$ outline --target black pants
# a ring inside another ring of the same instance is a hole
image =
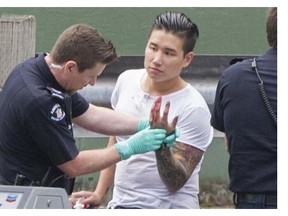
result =
[[[238,209],[277,209],[277,193],[234,193],[233,202],[234,200],[235,208]]]

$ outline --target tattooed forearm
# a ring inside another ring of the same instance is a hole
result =
[[[201,159],[203,154],[201,150],[185,144],[177,143],[175,148],[170,152],[170,148],[164,147],[156,151],[156,155],[158,171],[161,178],[163,182],[166,186],[169,191],[175,192],[181,188],[187,181],[191,175]],[[166,129],[167,133],[170,134],[175,130],[178,120],[177,115],[169,125],[168,121],[168,115],[170,106],[170,102],[167,102],[162,117],[160,115],[160,110],[162,98],[160,97],[155,100],[155,101],[152,107],[150,115],[150,124],[151,128],[162,128]]]
[[[178,143],[175,147],[170,150],[170,148],[162,148],[156,151],[156,155],[158,171],[161,178],[163,182],[166,186],[170,192],[175,192],[181,188],[187,181],[191,175],[201,159],[203,154],[203,151],[191,146],[184,144]]]

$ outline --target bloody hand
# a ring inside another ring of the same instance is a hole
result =
[[[174,117],[174,118],[171,124],[168,123],[168,117],[170,106],[170,102],[168,101],[165,106],[165,107],[162,118],[160,115],[160,110],[162,101],[162,97],[158,97],[155,101],[151,109],[150,116],[150,120],[149,118],[151,128],[159,128],[164,129],[167,131],[167,135],[169,135],[173,132],[174,132],[178,119],[178,116]]]

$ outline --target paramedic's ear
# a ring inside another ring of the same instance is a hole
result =
[[[71,60],[69,61],[67,61],[65,65],[65,68],[70,72],[75,71],[73,70],[78,70],[77,63],[75,61]]]

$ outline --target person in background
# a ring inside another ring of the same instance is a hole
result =
[[[85,174],[98,171],[119,161],[128,159],[131,155],[154,151],[160,148],[163,142],[174,143],[175,133],[171,130],[172,134],[166,138],[167,131],[163,128],[170,125],[166,122],[169,109],[165,110],[164,120],[158,113],[155,121],[161,121],[162,129],[144,129],[149,126],[149,121],[135,116],[125,114],[106,108],[99,107],[88,103],[77,91],[89,84],[93,86],[106,66],[117,58],[116,50],[111,42],[104,39],[104,37],[93,28],[84,24],[76,24],[66,29],[59,37],[50,53],[44,53],[20,63],[11,73],[5,83],[0,96],[0,183],[8,185],[59,187],[65,188],[69,195],[73,189],[74,177]],[[92,131],[109,135],[129,135],[139,131],[126,140],[120,141],[108,148],[84,151],[79,152],[75,144],[73,133],[73,123]]]
[[[246,59],[227,68],[221,76],[217,87],[211,123],[214,128],[225,133],[227,148],[230,156],[229,161],[230,188],[234,195],[234,199],[235,207],[248,209],[253,208],[259,209],[264,208],[277,208],[277,8],[270,8],[266,24],[267,37],[269,46],[268,50],[255,59]]]
[[[182,131],[180,135],[176,140],[175,146],[163,145],[161,149],[152,152],[130,157],[128,160],[119,162],[116,166],[112,166],[102,171],[96,188],[94,192],[82,191],[73,193],[71,199],[73,203],[79,198],[84,197],[81,203],[96,206],[101,204],[105,196],[106,191],[114,184],[112,200],[108,204],[107,208],[143,208],[147,209],[158,208],[199,208],[198,194],[199,190],[199,173],[204,154],[213,137],[213,129],[210,124],[210,112],[204,99],[196,89],[180,77],[183,68],[187,67],[191,62],[194,56],[193,50],[199,35],[198,26],[182,13],[166,12],[156,17],[149,33],[148,40],[145,50],[144,68],[128,70],[122,73],[118,79],[111,98],[112,107],[117,111],[137,115],[141,117],[149,116],[149,112],[155,98],[161,96],[163,102],[170,101],[170,114],[178,118],[167,118]],[[127,140],[129,136],[110,137],[108,146],[112,146],[116,143]],[[160,126],[153,121],[153,111],[150,120],[152,128]]]

